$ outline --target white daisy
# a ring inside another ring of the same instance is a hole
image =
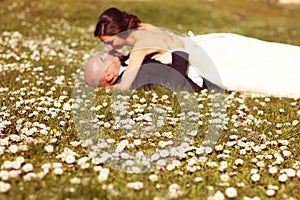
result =
[[[234,187],[230,187],[226,189],[225,192],[226,196],[229,198],[233,198],[237,197],[238,194],[236,189]]]

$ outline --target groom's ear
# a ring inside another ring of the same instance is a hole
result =
[[[104,76],[104,80],[109,83],[113,80],[114,76],[112,73],[105,73]]]

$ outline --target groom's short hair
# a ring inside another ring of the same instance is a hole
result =
[[[96,56],[94,56],[89,59],[84,66],[84,79],[87,84],[93,86],[98,86],[99,81],[103,74],[104,74],[105,68],[106,67],[102,57],[98,55]]]

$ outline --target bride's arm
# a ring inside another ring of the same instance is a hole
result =
[[[127,68],[124,72],[123,74],[122,81],[114,87],[117,89],[123,90],[127,90],[130,89],[131,85],[135,79],[140,68],[146,55],[147,55],[147,51],[142,49],[143,50],[133,50],[130,54],[129,59],[129,63]]]

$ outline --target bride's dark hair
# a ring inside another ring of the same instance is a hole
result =
[[[112,7],[103,12],[99,17],[96,26],[94,33],[94,37],[99,37],[103,35],[107,35],[112,36],[131,29],[134,29],[139,28],[138,27],[141,22],[137,17],[137,16],[130,14],[124,11],[125,12],[123,12],[116,8]]]

